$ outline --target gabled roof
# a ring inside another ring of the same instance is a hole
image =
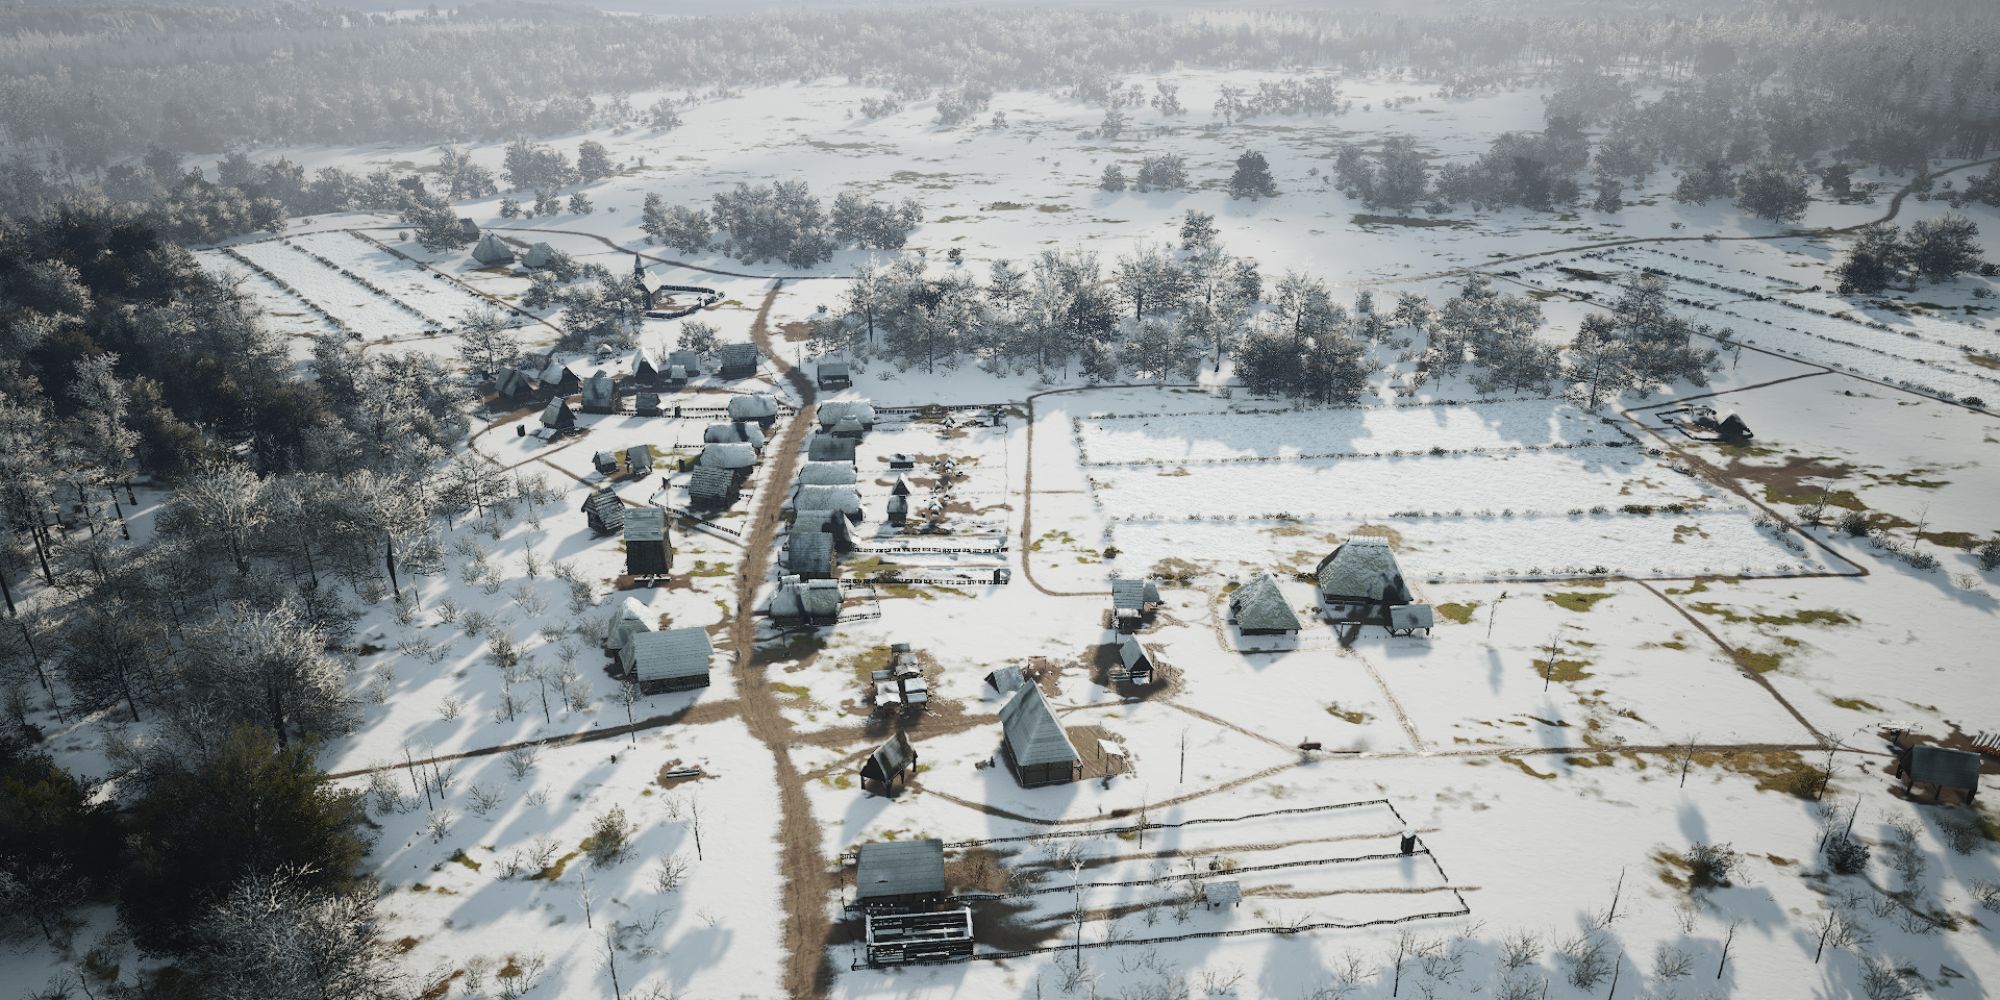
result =
[[[815,485],[854,485],[857,481],[856,473],[852,465],[844,462],[809,461],[802,464],[797,479],[798,484],[802,486]]]
[[[663,368],[660,363],[646,347],[642,345],[636,348],[629,362],[629,371],[635,375],[647,370],[657,373]]]
[[[699,373],[701,368],[699,352],[688,350],[676,350],[669,353],[667,357],[667,365],[683,367],[690,375]]]
[[[1019,665],[1009,665],[998,668],[987,675],[986,682],[1001,694],[1010,693],[1029,683]]]
[[[712,466],[701,466],[694,469],[690,477],[687,488],[691,498],[710,501],[727,502],[737,494],[737,485],[734,475],[728,470]]]
[[[608,488],[600,488],[592,491],[581,506],[581,510],[588,515],[594,516],[608,530],[618,530],[622,527],[624,506],[615,493]]]
[[[791,572],[803,574],[810,573],[823,574],[830,573],[834,560],[834,540],[831,534],[815,530],[791,533],[788,537],[787,567]]]
[[[1322,594],[1326,599],[1389,604],[1409,604],[1413,599],[1391,549],[1385,538],[1358,535],[1345,541],[1319,563],[1315,574]]]
[[[541,423],[546,427],[554,428],[564,426],[572,426],[574,422],[574,411],[569,408],[563,399],[558,398],[551,400],[545,408],[541,418]]]
[[[707,633],[703,628],[682,628],[663,631],[633,633],[621,657],[639,682],[652,682],[708,675],[713,649]]]
[[[819,424],[822,429],[830,429],[839,425],[843,420],[852,419],[863,428],[871,427],[876,422],[876,412],[871,402],[864,400],[836,400],[819,404],[816,412]]]
[[[531,390],[531,380],[528,374],[513,368],[501,369],[495,376],[494,380],[497,394],[501,396],[511,396]]]
[[[1229,598],[1229,608],[1239,628],[1246,631],[1299,631],[1302,627],[1301,621],[1281,591],[1274,576],[1263,572],[1236,590]]]
[[[1123,579],[1115,578],[1110,581],[1114,608],[1122,610],[1141,610],[1145,604],[1156,604],[1162,602],[1156,582],[1150,579]]]
[[[751,393],[731,397],[727,405],[729,418],[733,420],[760,420],[773,418],[779,413],[776,398],[767,393]]]
[[[1119,637],[1118,648],[1118,654],[1123,665],[1128,670],[1143,662],[1149,665],[1152,663],[1150,655],[1143,645],[1134,635],[1123,635]]]
[[[808,445],[808,457],[810,461],[839,461],[853,464],[856,452],[856,444],[853,439],[841,438],[828,434],[815,434]]]
[[[760,353],[755,343],[731,343],[722,345],[717,352],[719,366],[727,368],[749,367],[754,368],[760,363]]]
[[[540,374],[539,379],[545,386],[554,386],[568,379],[582,382],[581,377],[568,364],[559,362],[552,354]]]
[[[882,841],[863,844],[858,851],[855,876],[857,901],[912,896],[941,895],[945,892],[943,846],[942,840],[926,839],[909,841]]]
[[[757,449],[763,448],[766,443],[766,439],[760,426],[750,422],[737,421],[728,423],[716,423],[708,425],[704,431],[704,443],[746,443]]]
[[[748,469],[754,466],[757,460],[756,452],[752,445],[739,443],[717,443],[705,445],[697,462],[702,466],[734,470]]]
[[[771,603],[771,616],[783,619],[811,619],[818,622],[830,622],[837,619],[844,600],[843,593],[837,581],[823,579],[800,580],[796,577],[786,577],[774,593]]]
[[[1004,738],[1017,764],[1024,767],[1051,764],[1078,763],[1081,758],[1038,687],[1031,684],[1022,687],[999,713]]]
[[[642,469],[648,470],[652,469],[654,464],[650,447],[644,444],[631,446],[624,452],[628,469],[636,472]]]
[[[845,358],[821,358],[816,365],[816,373],[819,378],[834,377],[847,377],[850,373],[850,364]]]
[[[861,512],[861,500],[854,486],[828,485],[805,485],[798,488],[793,499],[793,509],[801,514],[824,511],[857,514]]]
[[[527,268],[538,269],[549,266],[552,262],[556,253],[548,242],[535,242],[522,258],[522,262]]]
[[[872,753],[860,769],[861,776],[868,779],[885,782],[901,772],[915,761],[917,755],[904,733],[899,732]]]
[[[643,604],[634,598],[628,597],[614,607],[607,633],[607,643],[613,651],[622,649],[634,633],[654,630],[654,617]]]
[[[616,399],[616,388],[612,377],[600,369],[583,382],[581,389],[581,405],[588,406],[610,407]]]
[[[643,506],[630,509],[626,512],[624,520],[624,539],[628,542],[650,542],[661,541],[666,538],[666,510],[657,507]]]
[[[912,495],[913,489],[905,475],[898,474],[892,486],[891,492],[893,496],[906,497]]]
[[[515,252],[493,232],[487,232],[482,236],[472,252],[472,256],[475,261],[488,266],[510,263],[515,260]]]
[[[1929,744],[1921,744],[1910,750],[1909,774],[1913,781],[1958,789],[1977,789],[1981,759],[1977,753]]]

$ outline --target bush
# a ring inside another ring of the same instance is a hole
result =
[[[1841,516],[1837,524],[1839,530],[1851,537],[1864,537],[1871,533],[1872,527],[1864,514],[1858,511],[1849,511]]]
[[[1978,563],[1982,570],[1990,571],[2000,567],[2000,536],[1985,541],[1975,550]]]
[[[1695,888],[1722,887],[1730,884],[1730,876],[1739,870],[1743,857],[1729,844],[1696,843],[1690,848],[1686,856],[1690,873],[1690,887]]]
[[[631,838],[636,832],[636,827],[628,821],[622,807],[615,806],[595,820],[591,832],[584,840],[582,844],[593,865],[600,868],[607,867],[624,860],[631,848]]]
[[[1837,874],[1850,875],[1861,873],[1866,868],[1871,852],[1867,844],[1843,834],[1836,834],[1828,840],[1824,850],[1824,855],[1830,869]]]

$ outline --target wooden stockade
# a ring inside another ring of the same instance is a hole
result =
[[[1007,552],[1007,542],[1003,539],[996,542],[976,547],[912,546],[876,545],[857,545],[856,552],[874,554],[922,554],[961,555],[965,554],[998,555]]]

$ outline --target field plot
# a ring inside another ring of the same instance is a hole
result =
[[[338,330],[337,326],[301,296],[222,251],[197,251],[196,258],[204,268],[226,279],[239,280],[242,288],[260,307],[267,327],[280,335],[301,340]],[[309,357],[309,344],[294,344],[293,357]]]
[[[1672,297],[1698,310],[1694,318],[1733,330],[1743,343],[1877,380],[1953,398],[1992,399],[2000,395],[2000,371],[1990,353],[2000,346],[1989,332],[1961,323],[1927,316],[1856,311],[1851,304],[1808,289],[1773,284],[1769,278],[1654,248],[1631,247],[1545,262],[1524,270],[1520,280],[1548,290],[1566,283],[1562,266],[1599,274],[1607,263],[1616,266],[1618,274],[1645,271],[1668,283]],[[1601,300],[1609,298],[1608,286],[1586,279],[1581,283]]]
[[[324,264],[282,239],[242,245],[234,249],[249,263],[327,313],[365,340],[395,339],[424,336],[438,326],[400,306],[397,301]]]
[[[1410,857],[1398,854],[1404,820],[1386,800],[1374,800],[1218,819],[1155,818],[1156,826],[957,845],[956,867],[998,894],[974,906],[981,947],[974,957],[992,958],[1071,946],[1079,937],[1086,947],[1265,932],[1339,928],[1464,914],[1470,911],[1439,865],[1421,845]],[[1234,881],[1242,891],[1240,904],[1208,906],[1203,887]]]
[[[442,275],[419,266],[413,261],[351,233],[331,232],[298,237],[291,241],[294,245],[346,268],[431,321],[437,328],[446,328],[456,323],[466,313],[490,304]],[[524,316],[499,309],[502,319],[511,323],[525,322]]]
[[[1169,560],[1228,573],[1271,568],[1305,573],[1339,540],[1357,531],[1384,535],[1405,554],[1405,571],[1422,579],[1628,574],[1661,575],[1790,573],[1823,569],[1819,558],[1744,501],[1654,457],[1619,428],[1561,403],[1526,399],[1515,402],[1387,406],[1261,413],[1214,409],[1143,416],[1088,415],[1072,418],[1072,441],[1092,502],[1050,505],[1058,517],[1038,519],[1036,530],[1107,542],[1124,572],[1146,572]],[[1064,580],[1087,573],[1063,565]],[[1280,438],[1307,443],[1278,447]]]

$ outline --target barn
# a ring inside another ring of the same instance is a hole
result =
[[[1129,579],[1115,578],[1110,580],[1114,621],[1121,630],[1128,630],[1138,626],[1143,618],[1162,602],[1156,581],[1149,579]]]
[[[480,237],[471,254],[474,261],[485,267],[496,267],[511,264],[515,261],[516,256],[512,248],[491,231]]]
[[[568,405],[564,399],[557,397],[549,402],[542,413],[541,420],[543,427],[556,432],[566,432],[576,430],[576,411]]]
[[[657,384],[663,373],[663,365],[643,346],[637,347],[629,361],[630,378],[634,383],[650,387]]]
[[[1363,608],[1411,604],[1414,599],[1387,540],[1377,537],[1360,536],[1348,539],[1337,547],[1317,565],[1315,575],[1321,598],[1330,608],[1356,606]]]
[[[1039,688],[1031,684],[1022,687],[999,713],[1003,732],[1002,755],[1021,787],[1036,787],[1075,781],[1081,776],[1081,758]]]
[[[718,367],[717,374],[724,379],[739,380],[753,377],[757,374],[761,359],[760,353],[755,343],[732,343],[723,345],[717,353]]]
[[[740,481],[736,475],[725,469],[704,466],[695,468],[691,474],[687,486],[690,505],[699,509],[721,509],[732,505],[740,497]]]
[[[834,575],[835,563],[834,540],[831,534],[822,531],[813,530],[801,532],[795,531],[788,535],[786,570],[804,580],[831,579]]]
[[[1120,663],[1120,672],[1134,684],[1150,684],[1155,675],[1155,666],[1149,652],[1136,636],[1129,635],[1120,636],[1117,646],[1117,651]]]
[[[862,845],[857,853],[855,869],[855,905],[863,910],[879,912],[904,912],[932,907],[943,901],[946,894],[942,841],[937,839],[870,842]]]
[[[542,389],[561,395],[566,395],[577,392],[582,388],[583,380],[571,366],[559,362],[552,356],[540,373],[539,378]]]
[[[634,508],[626,512],[624,522],[624,535],[627,574],[637,578],[648,578],[664,576],[671,572],[672,548],[668,534],[665,509],[646,506]]]
[[[533,389],[533,381],[529,375],[520,370],[512,368],[501,369],[495,376],[494,380],[497,398],[509,400],[532,393]]]
[[[684,690],[706,687],[710,682],[709,672],[713,649],[706,630],[701,628],[683,628],[661,631],[634,631],[618,657],[627,677],[636,681],[643,689]]]

